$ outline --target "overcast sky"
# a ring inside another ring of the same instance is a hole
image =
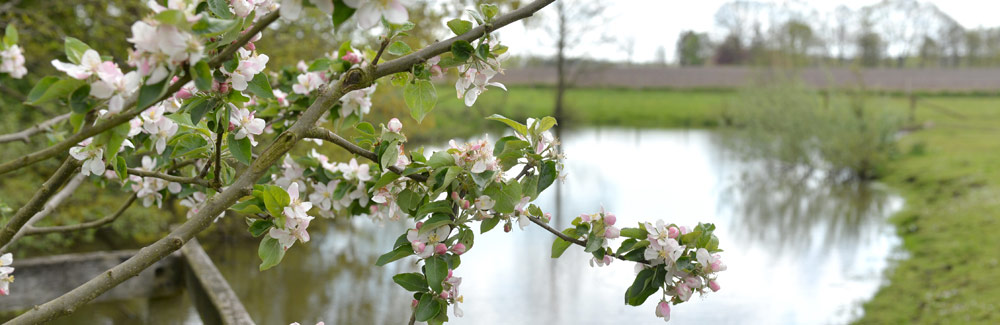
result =
[[[714,16],[718,8],[729,1],[721,0],[605,0],[610,4],[605,14],[609,20],[604,32],[621,40],[632,36],[635,40],[633,61],[644,62],[652,61],[658,48],[665,47],[668,61],[673,62],[676,40],[681,31],[690,30],[709,32],[717,31]],[[985,27],[992,27],[1000,25],[1000,1],[992,0],[934,0],[926,1],[934,4],[966,28]],[[535,31],[526,33],[519,23],[501,33],[503,42],[509,44],[512,54],[519,55],[531,54],[538,55],[552,55],[554,51],[546,33]],[[587,53],[590,57],[624,61],[627,57],[620,45],[611,43],[584,44],[576,49],[576,53]],[[854,10],[880,2],[875,0],[812,0],[806,2],[821,12],[829,12],[842,3]],[[542,10],[552,12],[554,5]],[[769,1],[777,4],[784,1]],[[519,35],[517,37],[503,35]]]

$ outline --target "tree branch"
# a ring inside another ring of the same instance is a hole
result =
[[[214,188],[210,181],[197,177],[185,177],[156,172],[133,168],[128,168],[127,170],[128,174],[137,176],[159,178],[167,181],[188,184],[193,184],[203,186],[209,188]]]
[[[134,192],[125,203],[114,213],[98,220],[91,221],[78,224],[58,226],[40,227],[34,227],[30,225],[26,226],[23,231],[26,236],[60,232],[65,232],[76,231],[91,228],[99,227],[114,221],[120,216],[136,201],[137,197]]]
[[[463,40],[471,42],[487,33],[501,28],[519,20],[527,18],[531,16],[536,12],[555,1],[556,0],[536,0],[506,14],[498,16],[491,24],[478,26],[461,35],[456,36],[444,41],[438,42],[430,45],[418,51],[402,57],[386,62],[381,65],[371,67],[374,79],[400,72],[409,71],[412,66],[416,64],[421,63],[433,57],[450,51],[452,44],[459,40]]]
[[[151,105],[170,97],[192,78],[188,73],[175,82],[158,99],[143,107],[136,107],[113,116],[87,129],[83,129],[57,144],[10,161],[0,164],[0,175],[4,174],[45,159],[53,157],[86,139],[101,133],[123,123],[127,122],[139,114]],[[211,68],[216,68],[259,32],[278,18],[279,11],[275,11],[264,16],[251,28],[244,33],[233,43],[229,45],[221,52],[208,61]],[[123,106],[130,107],[136,104],[137,96],[132,96],[131,100]]]
[[[28,203],[21,207],[11,219],[0,230],[0,246],[7,245],[15,235],[29,219],[43,208],[43,206],[55,192],[67,182],[80,165],[73,157],[67,157],[63,163],[51,177],[43,183],[41,187],[29,201]]]
[[[367,78],[368,84],[373,80],[372,76],[360,76],[350,70],[342,75],[342,80],[332,82],[336,87],[325,86],[320,89],[316,99],[294,124],[277,137],[227,189],[208,199],[203,208],[165,237],[140,250],[138,254],[65,294],[33,309],[9,321],[8,324],[33,324],[45,322],[73,312],[80,306],[104,293],[124,281],[134,276],[154,263],[182,247],[185,242],[210,226],[217,215],[223,212],[251,190],[255,182],[266,173],[271,166],[282,158],[315,124],[320,117],[341,97],[348,91],[357,88]],[[555,0],[539,0],[512,13],[526,17]],[[404,67],[405,61],[400,61],[384,72],[396,69],[409,70],[412,65],[421,61],[417,60]],[[277,18],[277,11],[263,18],[258,24],[265,25]],[[255,30],[245,32],[246,40],[253,36],[262,28],[255,25]],[[442,48],[450,47],[451,42],[444,42],[431,45]],[[14,170],[0,165],[0,174]],[[509,14],[498,17],[498,20],[509,19]],[[69,149],[68,145],[60,150]],[[242,46],[241,42],[237,41],[238,46]],[[535,8],[529,11],[524,8]],[[387,63],[397,62],[398,59]],[[79,141],[68,142],[74,144]]]
[[[50,129],[54,125],[69,118],[70,114],[66,113],[67,114],[60,115],[18,132],[8,134],[0,135],[0,143],[4,143],[16,141],[21,141],[27,143],[30,141],[30,137],[42,132]]]
[[[30,218],[25,224],[13,237],[7,244],[0,247],[0,253],[4,253],[9,252],[8,247],[10,247],[25,235],[25,230],[42,219],[43,219],[56,209],[61,206],[64,201],[73,194],[86,178],[83,174],[77,173],[61,190],[50,198],[48,202],[45,203],[43,209]]]
[[[307,138],[319,139],[333,143],[345,149],[350,152],[363,157],[374,162],[378,162],[378,158],[376,154],[358,146],[346,139],[324,128],[319,127],[315,127],[306,131],[304,136]],[[422,182],[426,181],[428,176],[421,174],[412,174],[405,176],[412,179],[417,180]],[[389,166],[388,169],[394,173],[402,175],[403,171],[394,166]]]
[[[218,132],[216,139],[215,148],[215,159],[214,163],[215,165],[213,181],[213,187],[221,187],[220,175],[221,173],[221,144],[223,139],[222,136],[224,132]]]

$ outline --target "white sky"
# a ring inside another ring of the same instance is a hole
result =
[[[715,15],[718,8],[729,1],[723,0],[604,0],[610,3],[606,12],[609,20],[604,32],[620,39],[634,37],[635,43],[633,62],[648,62],[654,60],[655,53],[660,46],[665,48],[668,62],[672,62],[675,52],[675,45],[678,35],[685,30],[692,30],[700,32],[716,32]],[[1000,1],[992,0],[922,0],[934,4],[966,28],[985,27],[992,27],[1000,25],[1000,18],[996,17],[1000,9]],[[506,27],[501,33],[502,41],[508,44],[514,55],[553,55],[553,43],[543,30],[526,32],[521,24]],[[575,50],[576,55],[584,53],[593,58],[604,58],[619,61],[626,61],[627,55],[619,44],[612,43],[584,44]],[[879,2],[878,0],[813,0],[804,1],[821,12],[829,12],[839,5],[843,4],[855,10]],[[550,12],[555,9],[550,7],[542,10]],[[784,1],[769,1],[777,4]]]

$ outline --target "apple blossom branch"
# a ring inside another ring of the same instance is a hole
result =
[[[321,127],[315,127],[305,132],[305,137],[308,138],[319,139],[327,141],[339,146],[350,152],[363,157],[371,161],[376,162],[378,161],[377,155],[373,152],[367,150],[358,146],[333,132]],[[407,175],[406,177],[423,182],[427,180],[428,175],[418,174],[413,174],[411,175]],[[403,171],[394,166],[389,166],[388,169],[394,173],[402,175]]]
[[[71,114],[66,113],[40,123],[18,132],[0,135],[0,143],[4,143],[16,141],[21,141],[27,144],[30,140],[30,137],[50,129],[52,126],[69,118]]]
[[[151,105],[173,96],[185,84],[192,79],[190,74],[186,74],[175,82],[160,96],[149,104],[122,112],[96,124],[85,130],[83,129],[57,144],[10,161],[0,164],[0,175],[10,172],[45,159],[53,157],[86,139],[101,133],[123,123],[127,122],[142,112]],[[260,18],[257,23],[219,53],[209,60],[209,68],[216,68],[233,55],[238,49],[242,47],[267,26],[279,18],[278,10]],[[135,95],[123,106],[128,107],[136,104],[137,99]]]
[[[71,156],[67,156],[65,160],[52,176],[42,184],[40,188],[28,202],[18,210],[15,214],[0,230],[0,246],[7,245],[15,235],[32,216],[43,208],[43,206],[56,191],[72,177],[81,164]]]
[[[342,75],[342,79],[320,88],[316,100],[303,112],[295,123],[275,138],[239,177],[225,190],[208,199],[201,209],[163,238],[143,248],[134,256],[65,294],[35,308],[9,321],[8,324],[32,324],[45,322],[71,313],[85,303],[95,298],[145,269],[183,246],[185,242],[210,226],[217,215],[223,212],[252,190],[254,184],[298,142],[305,138],[306,133],[313,128],[322,115],[341,97],[349,91],[369,86],[376,79],[395,72],[407,71],[414,65],[447,51],[458,39],[473,40],[483,35],[487,30],[482,25],[458,37],[433,44],[422,50],[379,66],[377,71],[367,73],[350,70]],[[495,26],[504,26],[514,21],[527,17],[556,0],[537,0],[514,11],[497,17]],[[242,45],[265,26],[277,18],[278,12],[273,12],[264,17],[235,43],[229,54]],[[78,134],[65,141],[66,145],[50,147],[51,154],[36,152],[34,157],[20,164],[24,164],[53,156],[86,138]],[[19,168],[18,164],[20,159],[0,165],[0,174]],[[176,92],[185,81],[175,83],[167,93]],[[104,129],[128,121],[129,117],[110,125],[100,124]]]

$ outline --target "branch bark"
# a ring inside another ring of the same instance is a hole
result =
[[[47,180],[29,201],[28,203],[21,207],[11,219],[0,230],[0,246],[7,245],[15,235],[31,217],[41,210],[43,206],[56,191],[65,184],[81,164],[72,157],[67,157],[63,163],[51,177]]]
[[[167,181],[188,184],[193,184],[203,186],[209,188],[213,188],[210,181],[197,177],[187,177],[172,175],[133,168],[127,169],[128,174],[138,176],[159,178]]]
[[[61,206],[63,202],[72,195],[85,179],[84,175],[78,173],[57,193],[50,198],[48,202],[45,203],[43,209],[30,218],[25,224],[13,237],[7,244],[0,247],[0,253],[5,253],[10,251],[7,249],[25,235],[25,229],[43,219],[56,209]]]
[[[16,141],[21,141],[27,143],[30,141],[30,137],[42,132],[50,129],[54,125],[69,118],[70,114],[66,113],[40,123],[18,132],[8,134],[0,135],[0,143],[4,143]]]
[[[27,236],[59,232],[66,232],[75,231],[103,226],[116,220],[120,216],[137,200],[137,196],[133,193],[125,203],[114,213],[97,220],[86,222],[78,224],[58,226],[40,227],[34,227],[30,225],[25,226],[22,232]]]
[[[10,172],[45,159],[53,157],[82,141],[112,128],[122,123],[126,123],[142,112],[151,105],[170,97],[192,78],[186,74],[169,87],[166,92],[150,104],[144,107],[138,107],[122,112],[79,132],[72,135],[63,141],[57,144],[10,161],[0,164],[0,175]],[[209,66],[215,68],[219,66],[260,31],[278,18],[279,11],[275,11],[264,16],[251,28],[209,61]],[[137,96],[133,96],[123,107],[130,107],[136,104]]]
[[[136,255],[69,292],[10,320],[7,324],[33,324],[45,322],[73,312],[80,306],[147,268],[157,261],[182,247],[186,241],[210,226],[215,217],[251,191],[254,183],[261,177],[313,128],[318,119],[341,97],[348,91],[366,87],[379,77],[396,72],[409,70],[412,65],[446,51],[457,38],[437,43],[423,50],[378,67],[382,74],[375,73],[369,68],[367,75],[350,70],[343,75],[341,80],[334,83],[336,87],[325,86],[320,89],[318,97],[293,125],[275,139],[230,187],[209,199],[203,208],[165,237],[139,251]],[[537,0],[522,8],[498,17],[495,26],[502,27],[512,22],[529,16],[555,0]],[[482,35],[487,30],[483,25],[461,36],[471,39]],[[248,31],[235,45],[240,46],[262,28],[255,25],[255,30]],[[275,20],[279,12],[273,12],[261,20],[257,25],[265,25]],[[11,167],[3,167],[8,164],[0,165],[0,174],[9,172]],[[70,146],[78,142],[68,139]],[[58,150],[67,150],[68,146]]]

